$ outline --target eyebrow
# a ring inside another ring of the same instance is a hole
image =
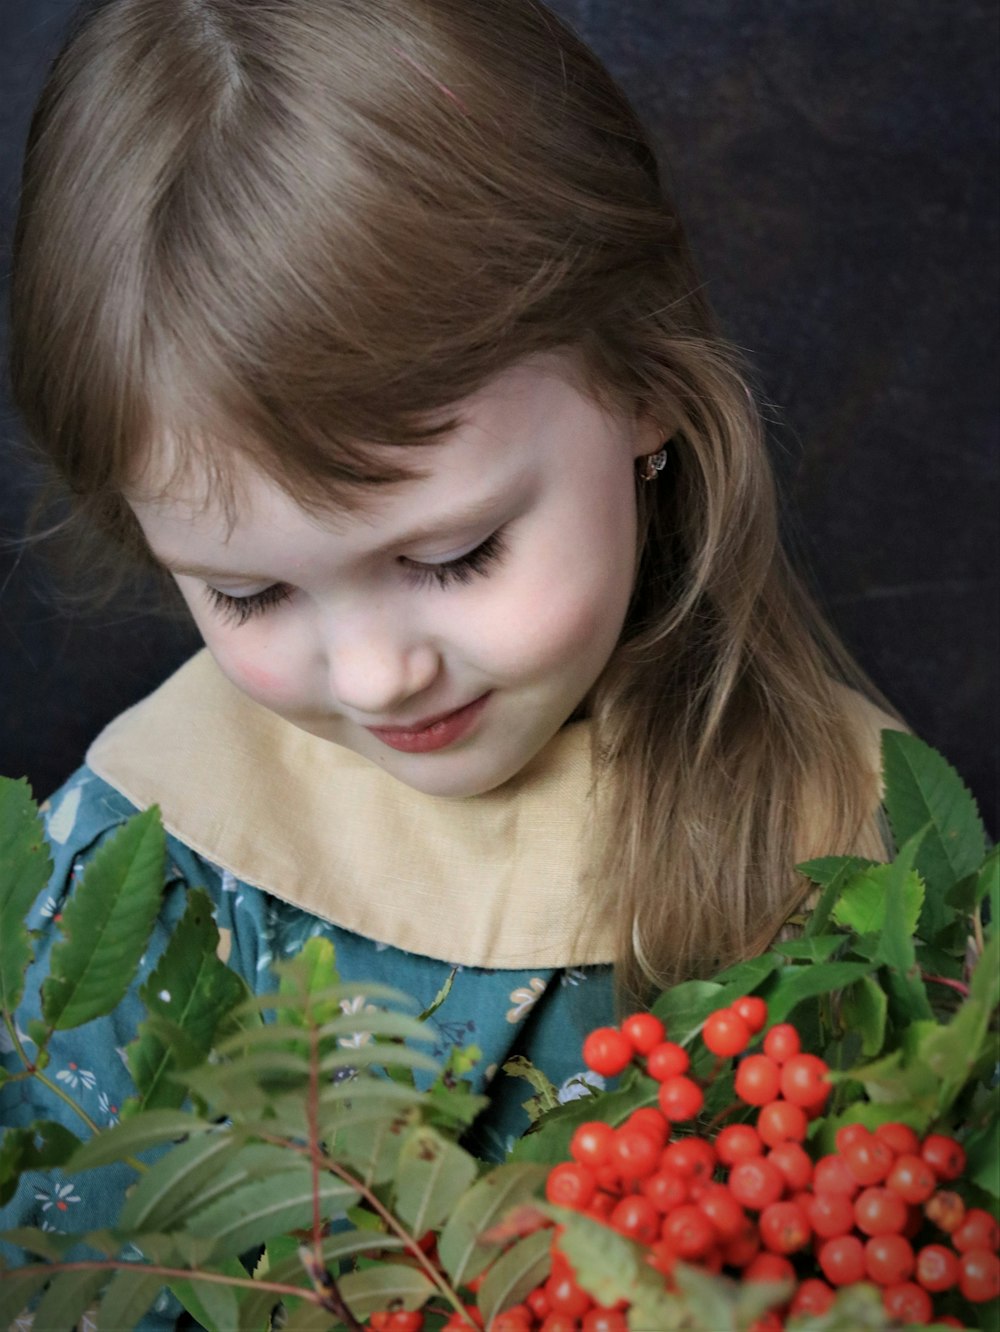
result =
[[[377,555],[396,547],[413,545],[436,538],[457,529],[475,526],[494,514],[503,500],[502,496],[491,495],[482,498],[459,511],[413,527],[376,549],[372,554]],[[159,561],[169,573],[209,580],[215,579],[249,583],[273,581],[273,575],[231,570],[223,570],[195,563],[173,563],[166,560]]]

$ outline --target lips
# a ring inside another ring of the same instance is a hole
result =
[[[429,752],[447,747],[468,735],[478,720],[490,695],[486,693],[468,704],[454,710],[425,720],[413,727],[367,727],[371,734],[390,747],[403,752],[420,753]]]

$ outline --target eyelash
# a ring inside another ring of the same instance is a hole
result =
[[[454,560],[436,564],[404,563],[408,579],[420,588],[433,584],[442,589],[458,584],[468,584],[476,577],[485,575],[502,557],[506,549],[502,531],[498,530],[472,550]],[[278,583],[246,597],[234,597],[208,585],[205,590],[212,608],[222,617],[238,626],[288,600],[293,590],[286,585]]]

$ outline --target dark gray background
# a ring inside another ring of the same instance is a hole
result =
[[[858,658],[919,734],[944,751],[967,779],[996,829],[1000,515],[997,457],[997,15],[993,4],[963,0],[632,0],[554,0],[553,6],[597,49],[632,97],[665,157],[713,301],[730,336],[754,357],[767,400],[790,534],[820,599]],[[73,616],[51,602],[37,558],[0,545],[0,773],[29,776],[40,795],[68,776],[99,726],[158,682],[192,649],[192,638],[178,628],[123,614]],[[17,171],[30,108],[72,5],[70,0],[3,0],[0,9],[0,257],[6,278]],[[19,424],[5,400],[0,405],[0,540],[19,534],[31,474],[17,448]]]

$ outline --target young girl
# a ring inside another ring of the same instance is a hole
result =
[[[317,934],[332,939],[343,978],[388,981],[427,1005],[456,967],[454,986],[436,1018],[442,1049],[461,1041],[483,1049],[475,1080],[494,1100],[474,1131],[480,1149],[497,1155],[524,1126],[524,1085],[497,1071],[512,1054],[525,1053],[571,1098],[584,1032],[661,987],[761,951],[803,908],[808,885],[792,866],[817,853],[879,852],[878,727],[891,721],[863,698],[854,669],[812,611],[777,545],[774,495],[755,402],[738,359],[717,333],[642,127],[597,58],[534,0],[104,0],[81,20],[54,68],[33,124],[16,245],[13,387],[28,428],[67,486],[77,530],[174,581],[205,640],[205,650],[96,739],[84,766],[47,806],[56,876],[32,918],[44,971],[52,921],[91,856],[135,810],[157,803],[171,838],[162,917],[141,974],[148,975],[193,885],[210,890],[228,960],[256,990],[274,984],[269,965]],[[143,1012],[137,996],[56,1047],[51,1067],[102,1124],[131,1092],[120,1055]],[[109,1224],[127,1181],[127,1172],[36,1182],[11,1208],[17,1220],[77,1229]],[[47,1116],[81,1129],[69,1108],[20,1081],[4,1112],[8,1124]]]

